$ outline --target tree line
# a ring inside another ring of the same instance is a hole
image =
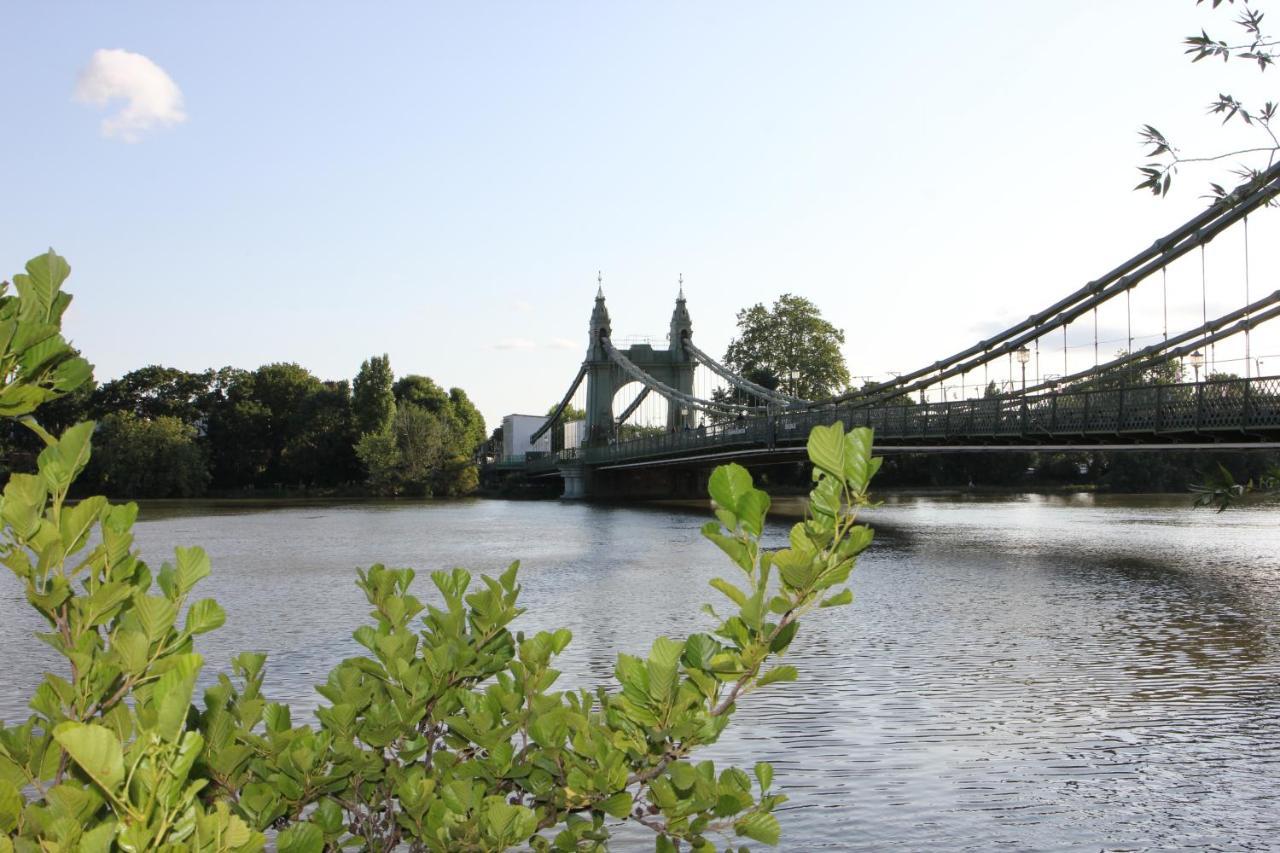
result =
[[[475,451],[486,435],[483,419],[462,388],[444,389],[426,376],[411,374],[394,379],[387,355],[366,359],[353,381],[325,381],[295,363],[272,363],[250,370],[227,367],[193,372],[157,365],[147,366],[103,384],[89,383],[42,408],[42,419],[56,434],[82,420],[96,421],[94,458],[82,478],[82,489],[122,497],[161,498],[272,492],[294,492],[428,496],[465,494],[476,487]],[[0,436],[0,461],[5,473],[29,469],[42,446],[28,429],[9,423]]]

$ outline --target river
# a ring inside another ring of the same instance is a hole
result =
[[[769,687],[746,699],[724,739],[704,756],[741,764],[774,761],[777,786],[792,798],[780,811],[784,850],[990,850],[1268,849],[1280,835],[1280,510],[1252,506],[1218,515],[1190,509],[1186,498],[1027,495],[978,498],[894,497],[866,515],[878,536],[854,573],[855,605],[816,614],[804,624],[788,658],[800,669],[800,682]],[[568,626],[575,638],[561,661],[566,686],[607,680],[617,652],[644,653],[655,633],[677,636],[708,628],[698,606],[719,596],[705,582],[736,571],[697,531],[705,515],[669,509],[476,500],[438,503],[313,504],[265,507],[195,503],[147,505],[137,526],[137,544],[155,567],[178,545],[202,545],[213,555],[214,573],[203,585],[229,612],[228,624],[199,642],[210,669],[222,667],[236,649],[269,651],[268,692],[273,698],[312,708],[319,698],[311,689],[339,659],[359,650],[349,635],[369,609],[352,583],[355,567],[377,562],[420,569],[419,594],[427,595],[426,570],[460,565],[492,573],[521,558],[525,630]],[[0,718],[17,721],[28,693],[50,661],[14,578],[6,573],[0,585]],[[784,545],[786,522],[770,525],[767,545]]]

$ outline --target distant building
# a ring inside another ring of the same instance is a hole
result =
[[[530,443],[530,437],[548,420],[546,415],[530,415],[512,414],[503,417],[502,425],[503,433],[503,457],[508,458],[524,458],[531,453],[548,453],[551,449],[551,441],[550,430],[543,434],[536,443]]]
[[[586,422],[584,418],[572,421],[568,421],[563,424],[564,436],[564,449],[573,449],[580,448],[585,443],[586,435]]]

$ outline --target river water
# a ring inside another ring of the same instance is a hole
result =
[[[855,605],[816,614],[804,624],[789,656],[802,673],[798,683],[769,687],[746,699],[724,739],[704,756],[743,765],[770,759],[789,802],[780,813],[784,850],[1009,850],[1271,849],[1280,839],[1280,510],[1252,506],[1218,515],[1189,509],[1187,498],[1031,496],[891,499],[866,515],[878,537],[854,573]],[[213,556],[214,575],[202,586],[229,611],[228,625],[200,641],[210,669],[221,668],[236,649],[269,651],[268,693],[274,698],[313,708],[319,699],[311,689],[339,659],[359,650],[349,636],[368,609],[352,582],[355,567],[377,562],[420,569],[419,595],[429,594],[425,570],[459,566],[492,573],[521,558],[525,630],[569,626],[575,639],[561,660],[565,686],[608,680],[617,651],[643,654],[655,633],[678,636],[709,627],[698,606],[717,597],[705,581],[736,571],[697,532],[706,515],[677,510],[477,500],[439,503],[331,504],[261,507],[193,503],[145,507],[136,534],[144,557],[157,566],[176,545],[203,545]],[[11,575],[0,580],[0,719],[24,717],[24,699],[50,661]],[[771,525],[768,544],[783,546],[787,523]],[[640,847],[628,832],[617,847]]]

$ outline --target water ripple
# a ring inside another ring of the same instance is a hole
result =
[[[878,537],[854,575],[855,605],[809,619],[788,656],[801,672],[800,683],[764,689],[743,702],[734,725],[706,757],[745,764],[770,759],[789,802],[780,812],[786,850],[1264,850],[1280,836],[1274,797],[1280,777],[1280,519],[1274,511],[1252,508],[1220,516],[1187,510],[1185,500],[1026,496],[988,499],[896,498],[870,513]],[[178,544],[203,544],[215,559],[209,589],[229,610],[229,624],[200,645],[214,669],[241,648],[269,651],[269,694],[308,709],[318,701],[311,687],[342,657],[358,651],[349,634],[368,608],[351,581],[354,568],[376,561],[423,570],[463,565],[492,573],[522,558],[526,630],[566,625],[575,638],[561,661],[564,687],[608,679],[617,651],[643,653],[654,634],[681,635],[708,628],[696,605],[714,596],[704,581],[734,571],[696,532],[702,518],[667,510],[475,501],[442,504],[328,505],[252,510],[212,506],[146,508],[138,542],[154,564]],[[40,672],[54,663],[29,633],[37,628],[11,578],[0,583],[0,717],[15,720]],[[631,831],[620,834],[617,849],[652,849],[652,839]],[[786,524],[768,529],[769,545],[785,543]]]

